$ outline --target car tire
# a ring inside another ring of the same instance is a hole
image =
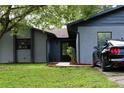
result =
[[[102,55],[102,59],[101,66],[102,71],[109,71],[109,69],[110,68],[106,67],[108,62],[108,59],[106,55]]]
[[[96,57],[95,58],[95,53],[93,53],[92,58],[92,62],[93,62],[92,66],[95,67],[97,66]]]

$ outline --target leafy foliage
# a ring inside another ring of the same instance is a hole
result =
[[[62,6],[46,6],[42,8],[38,11],[35,12],[36,14],[32,16],[29,20],[29,22],[32,26],[36,25],[35,26],[42,29],[52,29],[50,28],[54,27],[52,28],[57,27],[59,28],[68,23],[79,19],[81,18],[85,20],[92,16],[93,15],[104,10],[105,9],[112,7],[110,6],[104,6],[88,5],[90,6],[82,5],[83,6],[79,5],[68,5],[70,6],[64,5],[60,5]]]
[[[16,31],[17,34],[19,31],[18,27],[20,28],[20,25],[24,24],[23,25],[22,29],[24,27],[25,28],[24,26],[28,26],[27,25],[27,21],[25,19],[26,16],[35,11],[40,7],[42,6],[26,6],[22,5],[20,6],[13,5],[9,5],[5,6],[0,6],[0,14],[1,12],[0,17],[0,39],[4,34],[5,33],[9,31]]]
[[[85,20],[91,16],[111,6],[93,6],[70,6],[65,5],[57,6],[43,6],[23,5],[8,5],[4,6],[0,6],[0,39],[6,32],[11,31],[15,34],[19,35],[22,31],[23,30],[24,32],[27,31],[27,25],[30,29],[31,26],[36,27],[42,29],[42,30],[47,29],[47,30],[52,28],[59,27],[59,28],[66,24],[66,23],[71,22],[78,19],[83,18]]]
[[[70,56],[71,60],[72,65],[73,64],[77,64],[76,57],[75,49],[72,47],[68,47],[67,50],[67,54]]]
[[[73,47],[68,47],[67,49],[67,53],[71,58],[75,58],[76,56],[75,57],[75,52]]]

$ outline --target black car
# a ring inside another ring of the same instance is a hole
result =
[[[111,69],[112,68],[120,66],[124,66],[124,41],[122,40],[108,40],[106,41],[104,46],[101,47],[103,48],[95,47],[95,51],[93,53],[93,66],[101,66],[102,71],[107,71]]]

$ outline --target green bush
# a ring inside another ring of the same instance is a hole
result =
[[[67,54],[70,56],[71,60],[71,64],[77,64],[76,57],[75,49],[72,47],[68,47],[67,50]]]

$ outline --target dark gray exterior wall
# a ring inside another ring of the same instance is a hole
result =
[[[0,40],[0,63],[13,63],[13,37],[10,32],[8,32],[5,34],[4,35]]]
[[[37,31],[36,29],[36,32],[34,28],[33,30],[33,34],[31,34],[31,31],[29,31],[25,33],[21,36],[19,36],[15,38],[11,35],[11,32],[8,32],[5,34],[4,35],[0,40],[0,63],[36,63],[47,62],[46,58],[47,56],[47,43],[46,45],[47,39],[47,33],[43,33],[45,32],[39,30]],[[16,42],[15,42],[17,38],[22,38],[20,39],[27,38],[31,38],[31,41],[34,36],[33,42],[34,41],[32,44],[34,44],[32,48],[33,49],[27,49],[15,50],[16,48]],[[32,52],[33,54],[33,55],[31,54]],[[33,61],[32,59],[33,56]]]
[[[55,39],[51,40],[53,39],[49,40],[49,56],[48,54],[49,58],[49,61],[52,62],[57,62],[61,61],[60,56],[60,51],[61,53],[60,46],[60,41],[57,39]]]
[[[40,63],[48,61],[47,60],[47,34],[39,31],[34,31],[34,59],[35,63]]]
[[[32,31],[32,32],[30,30],[29,32],[28,30],[28,32],[24,34],[25,35],[19,38],[32,38],[30,39],[34,41],[31,42],[35,45],[30,44],[33,46],[32,49],[30,49],[24,50],[26,49],[22,50],[17,50],[17,58],[18,60],[16,61],[20,62],[24,62],[22,63],[26,62],[27,64],[27,62],[32,63],[42,63],[43,61],[43,63],[47,61],[46,59],[47,53],[46,54],[47,50],[46,52],[47,46],[46,44],[47,40],[47,34],[44,32],[36,29],[32,29]],[[31,33],[33,32],[33,34],[31,34]]]

